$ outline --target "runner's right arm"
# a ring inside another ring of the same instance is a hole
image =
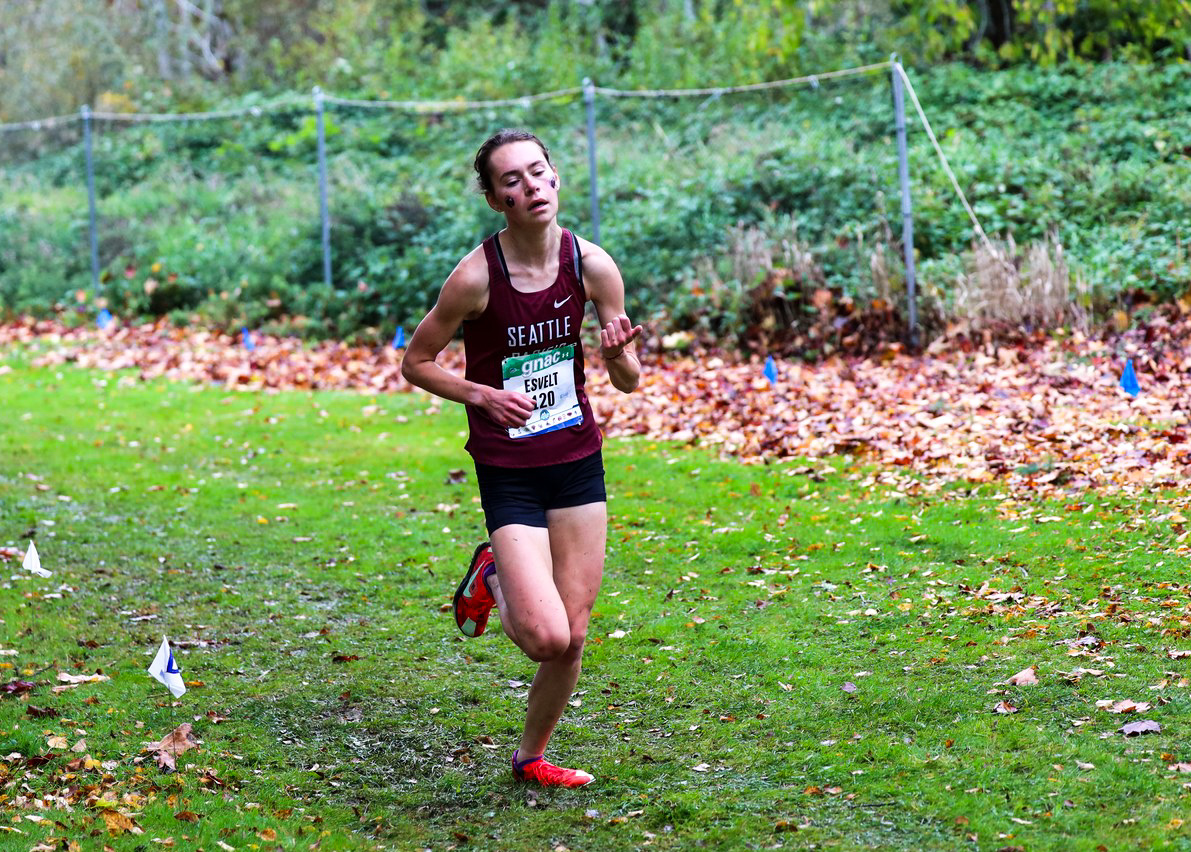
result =
[[[446,370],[436,363],[436,358],[447,346],[464,321],[478,317],[486,307],[488,292],[488,272],[482,249],[476,249],[461,261],[445,282],[435,305],[418,326],[408,344],[402,364],[402,375],[410,383],[442,398],[480,408],[497,424],[505,428],[525,425],[534,408],[532,400],[525,395],[472,382]]]

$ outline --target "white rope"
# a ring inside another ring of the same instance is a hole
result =
[[[629,90],[595,87],[597,93],[612,97],[673,98],[688,96],[709,96],[766,90],[806,84],[816,85],[821,80],[872,73],[889,68],[893,63],[886,61],[880,63],[848,69],[844,69],[782,80],[736,86],[686,89]]]
[[[892,63],[888,61],[877,64],[826,72],[781,80],[734,86],[686,89],[642,90],[626,90],[593,86],[594,92],[611,97],[660,98],[694,96],[711,96],[767,90],[806,84],[817,85],[822,80],[871,73],[889,68]],[[565,98],[580,94],[584,91],[582,86],[510,98],[489,100],[405,101],[355,99],[324,96],[324,103],[365,108],[383,108],[421,112],[443,112],[501,107],[528,106],[536,102]],[[212,120],[258,115],[276,110],[305,106],[307,102],[292,96],[268,105],[216,111],[188,113],[127,113],[95,111],[91,113],[92,119],[111,122],[152,123]],[[81,120],[79,115],[67,115],[0,125],[0,132],[28,129],[38,130]]]
[[[147,122],[151,123],[214,120],[250,116],[256,117],[266,113],[289,108],[308,106],[308,102],[291,96],[280,101],[265,105],[217,111],[189,113],[133,113],[95,112],[91,113],[92,119],[110,121],[121,121],[133,123]]]
[[[968,201],[951,167],[921,106],[912,84],[900,63],[895,66],[897,72],[903,81],[923,125],[940,159],[943,169],[949,178],[971,221],[975,232],[983,242],[987,250],[996,257],[997,254]]]
[[[0,124],[0,132],[5,132],[26,129],[40,130],[47,129],[80,120],[80,115],[76,114],[51,117],[7,124]]]
[[[324,96],[325,103],[347,106],[371,108],[386,108],[419,112],[443,112],[506,106],[527,106],[535,102],[563,98],[582,93],[582,87],[570,88],[512,98],[475,101],[458,100],[450,101],[398,101],[349,99],[330,96]]]

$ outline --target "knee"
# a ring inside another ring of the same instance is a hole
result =
[[[582,630],[573,630],[570,639],[570,643],[567,649],[566,653],[578,659],[582,657],[583,650],[586,638],[586,627]]]
[[[566,655],[570,649],[571,639],[566,631],[554,631],[543,628],[535,630],[528,636],[522,636],[519,644],[526,655],[534,662],[547,662],[556,660]]]
[[[585,632],[574,632],[541,630],[535,633],[521,644],[522,650],[535,662],[549,662],[554,661],[563,662],[569,660],[577,661],[581,659],[585,640]]]

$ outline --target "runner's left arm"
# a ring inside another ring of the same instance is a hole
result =
[[[631,393],[639,384],[641,368],[633,343],[642,333],[643,327],[631,323],[625,311],[624,282],[614,261],[604,250],[585,239],[582,243],[584,282],[588,297],[595,305],[601,328],[600,332],[601,354],[605,361],[612,384],[622,392]]]

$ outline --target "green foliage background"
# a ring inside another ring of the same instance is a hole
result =
[[[322,284],[313,109],[303,91],[316,84],[345,97],[485,100],[576,86],[582,77],[625,89],[741,84],[884,60],[897,48],[986,231],[1025,244],[1055,235],[1103,308],[1141,291],[1162,299],[1181,294],[1191,280],[1187,240],[1191,106],[1186,3],[996,2],[531,2],[492,4],[395,0],[224,0],[218,20],[179,15],[172,3],[122,1],[102,9],[74,0],[16,6],[0,28],[0,121],[73,112],[82,101],[110,111],[137,112],[260,106],[260,115],[220,121],[152,125],[97,122],[95,146],[104,296],[113,311],[235,326],[246,324],[311,334],[383,339],[424,312],[456,260],[501,222],[475,197],[468,168],[476,146],[490,131],[509,124],[531,126],[551,144],[565,181],[564,225],[589,234],[583,104],[577,96],[528,107],[425,113],[334,107],[328,115],[334,283]],[[869,269],[873,252],[886,258],[895,297],[900,286],[900,220],[888,75],[800,88],[677,102],[598,99],[602,241],[623,266],[634,313],[680,329],[695,324],[728,336],[741,331],[741,312],[766,263],[790,267],[795,253],[808,252],[833,290],[860,300],[883,294]],[[77,125],[7,133],[0,166],[0,303],[9,311],[94,313],[89,281],[84,173]],[[970,224],[911,113],[911,160],[920,280],[927,297],[944,305],[971,240]]]
[[[1171,61],[1191,58],[1191,8],[1182,0],[682,0],[122,0],[98,4],[86,0],[13,0],[0,21],[0,123],[70,113],[108,93],[136,108],[215,104],[244,93],[290,91],[313,86],[393,98],[486,97],[573,86],[581,75],[623,87],[747,83],[883,59],[896,50],[913,66],[958,60],[986,67],[1004,67],[1024,61],[1050,66],[1070,61]]]

